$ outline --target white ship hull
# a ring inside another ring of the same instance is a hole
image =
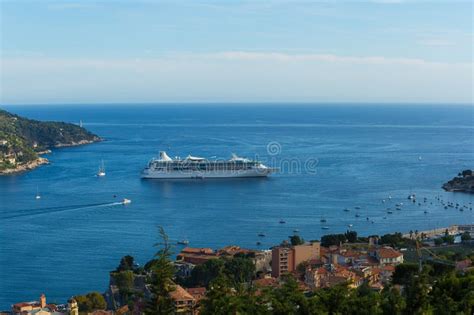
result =
[[[273,169],[269,168],[260,168],[258,169],[254,169],[230,171],[229,170],[225,171],[160,171],[149,169],[145,169],[142,174],[142,178],[147,179],[194,179],[217,178],[235,178],[258,177],[265,177],[272,173]]]
[[[194,179],[217,178],[236,178],[259,177],[265,177],[272,173],[274,169],[268,167],[257,161],[253,161],[245,158],[240,158],[233,154],[231,159],[226,161],[220,160],[216,160],[210,161],[204,158],[189,156],[183,160],[179,158],[171,159],[164,151],[160,151],[160,159],[154,159],[149,162],[147,167],[143,171],[141,177],[145,179]]]

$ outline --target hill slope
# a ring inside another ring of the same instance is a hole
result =
[[[101,141],[101,138],[81,127],[73,124],[61,122],[44,122],[21,117],[0,109],[0,173],[9,173],[33,168],[38,165],[47,163],[46,159],[39,157],[38,153],[53,148],[78,145]]]

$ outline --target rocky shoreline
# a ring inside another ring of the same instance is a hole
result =
[[[458,174],[458,176],[449,181],[442,186],[443,189],[449,192],[461,192],[470,193],[474,194],[474,175],[473,171],[469,170],[464,170],[464,171]]]
[[[18,165],[14,168],[10,168],[2,170],[0,170],[0,176],[5,175],[11,175],[27,171],[32,170],[42,165],[48,164],[50,163],[48,159],[43,157],[38,157],[37,159],[26,163]],[[82,140],[77,142],[67,143],[63,143],[55,145],[54,147],[57,148],[71,147],[89,144],[102,141],[104,140],[98,137],[93,140]],[[52,150],[48,150],[42,151],[36,154],[41,155],[50,154]]]
[[[40,165],[49,164],[49,160],[43,157],[40,157],[35,160],[24,164],[18,165],[15,168],[11,168],[0,171],[0,175],[9,175],[31,170],[36,168],[40,166]]]
[[[81,140],[77,142],[67,143],[61,143],[57,144],[54,146],[55,148],[70,147],[83,145],[90,144],[103,141],[101,138],[97,137],[92,140]]]

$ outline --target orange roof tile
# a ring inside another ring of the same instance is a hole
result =
[[[389,247],[382,247],[384,248],[379,248],[377,251],[377,255],[381,258],[396,258],[402,256],[402,254],[394,249]]]
[[[177,285],[176,284],[175,290],[171,292],[170,293],[170,297],[174,300],[194,300],[194,297],[183,288],[181,286]]]

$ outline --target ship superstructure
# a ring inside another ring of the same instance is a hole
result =
[[[210,160],[205,158],[188,155],[184,160],[178,157],[173,159],[168,156],[166,152],[161,151],[158,159],[152,159],[142,173],[142,178],[155,179],[184,179],[222,178],[245,177],[262,177],[267,176],[275,170],[266,166],[260,162],[240,157],[233,154],[231,159],[227,160]]]

